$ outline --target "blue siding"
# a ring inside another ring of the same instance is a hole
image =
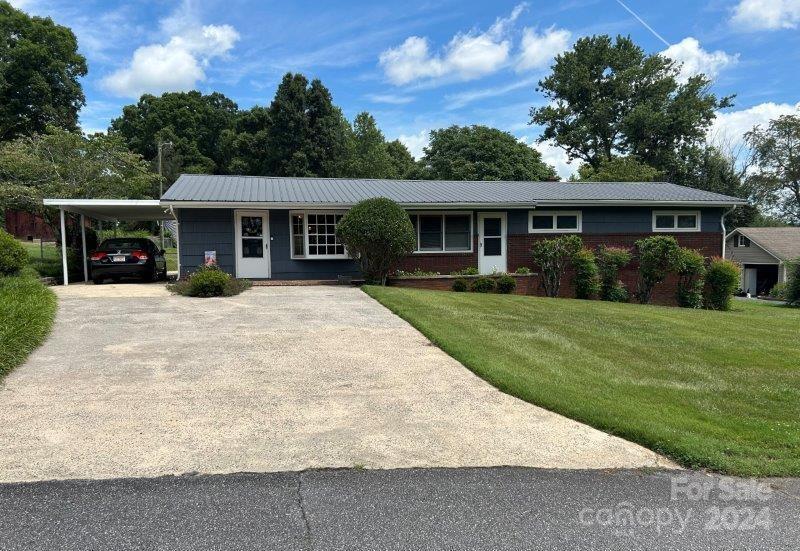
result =
[[[217,254],[217,262],[222,269],[234,275],[235,269],[234,228],[233,209],[178,209],[177,213],[179,224],[179,240],[181,276],[184,277],[203,264],[205,251],[215,250]]]

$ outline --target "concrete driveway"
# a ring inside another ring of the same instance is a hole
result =
[[[88,478],[143,477],[191,472],[212,473],[289,471],[318,467],[364,467],[373,468],[485,466],[505,465],[568,468],[674,467],[651,451],[500,393],[433,345],[424,336],[357,289],[340,287],[261,287],[232,298],[195,299],[170,295],[161,284],[97,285],[77,285],[57,289],[60,307],[52,336],[26,362],[7,377],[0,388],[0,481]]]

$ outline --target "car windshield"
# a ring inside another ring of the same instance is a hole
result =
[[[105,250],[113,250],[136,249],[144,249],[147,245],[147,241],[140,239],[126,239],[123,238],[119,239],[112,239],[104,241],[99,248]]]

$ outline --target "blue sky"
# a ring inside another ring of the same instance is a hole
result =
[[[714,76],[714,91],[721,95],[736,94],[735,106],[719,116],[710,138],[735,145],[751,126],[800,107],[800,0],[723,0],[652,2],[641,0],[494,1],[443,0],[392,2],[306,2],[238,0],[123,2],[93,0],[12,0],[12,4],[33,14],[46,15],[74,29],[90,69],[83,83],[88,103],[80,115],[84,131],[105,130],[110,120],[144,91],[155,93],[177,90],[221,91],[243,107],[268,104],[283,73],[295,70],[322,79],[350,120],[362,109],[374,114],[388,139],[400,138],[418,156],[429,130],[453,124],[486,124],[506,130],[533,145],[540,130],[527,124],[529,108],[545,102],[534,86],[547,72],[553,57],[582,36],[601,33],[628,34],[648,52],[665,52],[683,62],[685,72],[702,71]],[[535,145],[564,177],[575,169],[555,147]]]

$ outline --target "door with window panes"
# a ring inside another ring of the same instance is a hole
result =
[[[236,235],[236,275],[240,278],[261,279],[270,277],[269,234],[269,222],[268,211],[236,211],[235,217]]]
[[[506,217],[505,213],[478,213],[479,246],[478,255],[479,273],[484,274],[489,274],[497,272],[505,272],[507,268]]]

